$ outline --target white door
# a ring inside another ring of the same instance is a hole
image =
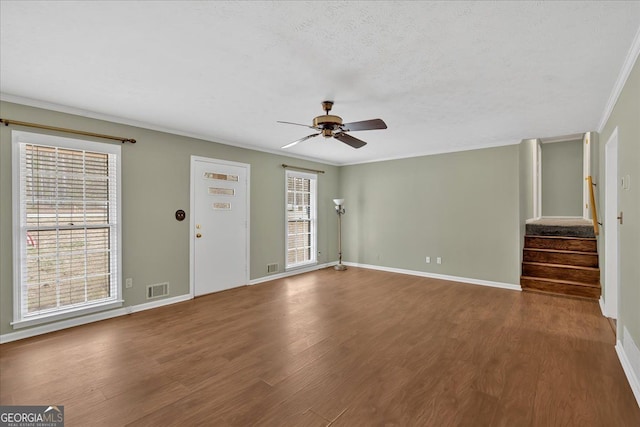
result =
[[[604,228],[605,234],[605,282],[603,299],[605,315],[611,318],[617,318],[618,308],[618,291],[619,273],[618,250],[619,229],[618,212],[618,148],[617,127],[605,145],[605,185],[606,189],[605,196]]]
[[[192,156],[191,166],[191,290],[193,295],[197,296],[228,289],[248,284],[249,242],[248,238],[249,218],[249,187],[250,165]]]

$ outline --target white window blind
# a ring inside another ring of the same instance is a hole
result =
[[[287,207],[287,249],[286,260],[287,268],[295,267],[316,262],[316,186],[317,176],[313,174],[287,171],[286,175],[287,187],[286,191]]]
[[[19,262],[15,291],[14,323],[71,313],[114,303],[120,300],[119,266],[120,262],[119,166],[120,146],[114,145],[17,132],[14,143],[19,176],[14,184],[17,195],[18,226],[14,233]]]

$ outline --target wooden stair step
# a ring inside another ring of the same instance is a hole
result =
[[[599,285],[595,285],[566,280],[560,280],[543,278],[526,276],[521,276],[521,286],[524,291],[530,291],[546,293],[557,295],[565,295],[598,300],[601,293],[601,289]]]
[[[599,285],[600,279],[600,272],[599,268],[579,266],[574,266],[558,264],[531,262],[522,262],[522,274],[523,276],[562,280],[579,282],[588,284]]]
[[[597,253],[591,252],[585,252],[565,250],[530,248],[525,248],[523,252],[523,262],[533,262],[555,264],[561,264],[577,266],[594,267],[598,267],[598,257]]]
[[[525,249],[547,249],[566,250],[584,252],[590,252],[597,253],[597,242],[595,238],[564,237],[558,236],[539,236],[525,235]]]

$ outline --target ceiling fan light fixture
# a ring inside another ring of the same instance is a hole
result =
[[[330,115],[323,115],[313,118],[313,126],[318,128],[329,127],[334,128],[342,125],[343,123],[342,118],[338,116],[334,115]]]
[[[322,106],[326,113],[325,115],[314,117],[312,126],[297,123],[282,121],[278,121],[279,123],[290,124],[308,127],[320,132],[300,139],[284,146],[281,148],[289,148],[301,142],[316,136],[322,134],[324,138],[334,138],[354,148],[361,148],[367,143],[346,133],[352,131],[383,129],[388,128],[382,119],[374,119],[344,124],[342,118],[338,116],[329,114],[333,105],[333,101],[323,101]]]

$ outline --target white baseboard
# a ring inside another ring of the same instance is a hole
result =
[[[465,283],[499,288],[517,291],[521,291],[521,287],[518,285],[507,283],[490,281],[479,279],[470,278],[455,276],[445,275],[427,272],[410,270],[388,267],[348,262],[344,262],[345,265],[350,266],[370,269],[404,274],[417,276]]]
[[[133,306],[129,306],[107,311],[51,323],[40,326],[0,335],[0,344],[2,344],[27,338],[95,322],[125,315],[150,309],[185,301],[193,298],[187,294],[146,303],[140,304]]]
[[[640,350],[635,343],[628,332],[625,326],[623,329],[623,341],[618,340],[615,347],[617,353],[622,366],[639,407],[640,407]]]
[[[263,277],[250,280],[249,285],[253,285],[265,282],[279,279],[313,271],[333,266],[337,264],[337,262],[328,262],[330,263],[317,264],[309,267],[305,267],[297,269],[286,271],[282,273],[269,275]]]
[[[605,317],[607,317],[605,313],[605,305],[604,300],[602,296],[600,296],[599,301],[599,305],[601,310],[601,314]]]

